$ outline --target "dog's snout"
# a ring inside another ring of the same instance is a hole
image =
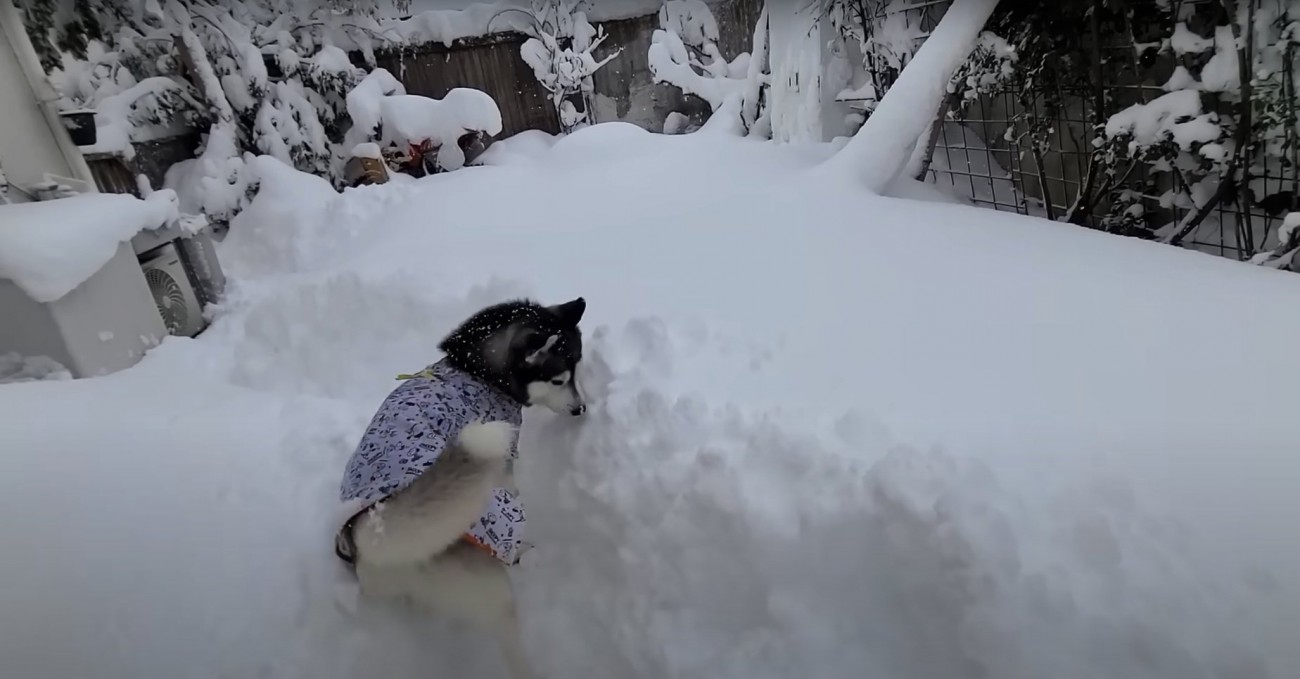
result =
[[[576,406],[571,409],[571,415],[575,416],[579,416],[584,414],[586,410],[585,404],[581,404]]]

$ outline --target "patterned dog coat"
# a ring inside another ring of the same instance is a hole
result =
[[[522,406],[512,398],[497,389],[454,367],[444,359],[411,377],[390,393],[374,416],[345,468],[341,489],[344,522],[336,540],[336,550],[341,558],[351,562],[356,557],[351,535],[352,523],[360,513],[402,490],[433,465],[450,441],[454,441],[465,426],[479,422],[506,421],[518,427],[522,421]],[[481,518],[467,532],[465,537],[507,563],[517,563],[525,518],[522,506],[506,488],[495,488]],[[518,455],[516,438],[511,451],[512,460]]]

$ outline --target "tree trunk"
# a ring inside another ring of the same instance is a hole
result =
[[[938,110],[947,92],[947,87],[955,71],[969,56],[985,24],[997,5],[998,0],[955,0],[939,23],[858,132],[841,151],[821,166],[819,170],[839,175],[847,174],[858,177],[868,190],[878,193],[884,191],[897,175],[905,170],[915,147],[932,121],[931,114]]]
[[[933,156],[942,133],[949,113],[957,106],[959,100],[956,95],[950,94],[943,98],[940,107],[931,123],[926,138],[926,142],[917,166],[908,168],[908,174],[918,181],[924,181],[933,161]]]

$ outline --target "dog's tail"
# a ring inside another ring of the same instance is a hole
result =
[[[458,443],[472,459],[487,462],[505,460],[511,456],[517,436],[517,427],[506,421],[493,421],[471,424],[464,427],[459,434]]]

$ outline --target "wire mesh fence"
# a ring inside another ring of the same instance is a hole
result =
[[[928,179],[962,194],[985,208],[1075,222],[1086,227],[1152,240],[1202,218],[1180,241],[1181,245],[1214,254],[1244,260],[1277,245],[1277,228],[1289,211],[1300,209],[1300,163],[1256,153],[1245,165],[1239,182],[1203,216],[1192,214],[1207,207],[1206,185],[1196,186],[1176,169],[1137,158],[1127,159],[1104,174],[1098,170],[1098,135],[1110,115],[1132,105],[1149,103],[1170,92],[1168,84],[1180,65],[1168,48],[1178,22],[1214,35],[1213,13],[1223,10],[1219,0],[1184,0],[1175,3],[1168,22],[1136,22],[1122,31],[1096,31],[1093,62],[1076,66],[1088,70],[1070,84],[1031,80],[1030,91],[1011,85],[991,89],[950,110],[936,138]],[[907,26],[919,47],[943,15],[951,0],[904,1],[873,3],[872,25],[878,30]],[[885,92],[898,75],[898,69],[867,61],[875,90]],[[1241,121],[1241,106],[1226,98],[1207,96],[1205,105],[1230,121]],[[1291,92],[1282,115],[1295,129],[1296,97]],[[1022,134],[1026,119],[1040,123],[1037,141]],[[1281,0],[1254,0],[1262,15]],[[1292,52],[1288,49],[1283,82],[1291,82]],[[1248,22],[1252,32],[1266,26],[1266,21]]]

